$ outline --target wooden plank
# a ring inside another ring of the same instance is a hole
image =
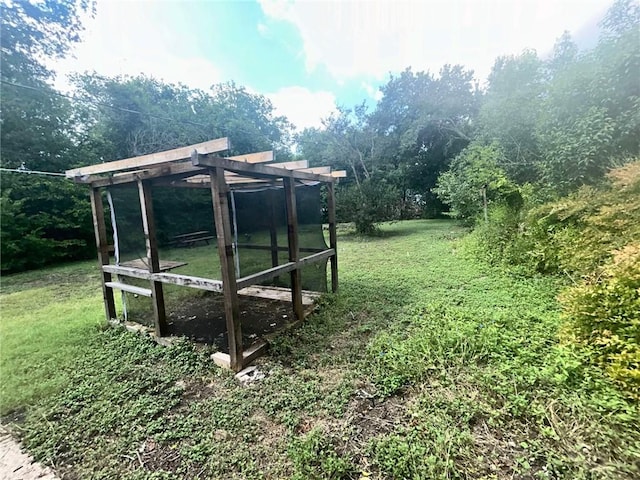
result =
[[[203,155],[195,152],[192,156],[192,163],[196,166],[206,166],[214,168],[219,168],[255,178],[267,178],[271,179],[280,178],[290,178],[302,180],[306,180],[326,182],[332,182],[336,180],[329,175],[324,175],[294,170],[290,170],[259,164],[251,164],[239,162],[220,157],[216,157],[208,155]]]
[[[243,248],[253,250],[272,250],[272,247],[268,245],[243,244],[237,244],[237,248]],[[299,250],[301,252],[308,252],[315,253],[324,251],[326,249],[320,248],[304,247],[300,247]],[[283,246],[279,246],[275,245],[277,246],[277,251],[288,251],[288,247]]]
[[[169,261],[160,260],[159,271],[164,272],[187,265],[189,263],[185,262]],[[130,267],[144,269],[148,269],[147,260],[141,258],[137,259],[121,263],[120,262],[120,266],[125,267]]]
[[[269,210],[270,208],[269,217],[270,245],[269,248],[271,252],[272,267],[277,267],[279,263],[279,252],[277,232],[277,221],[278,213],[276,208],[277,192],[274,188],[269,193],[268,197],[269,199]],[[237,248],[241,248],[239,244]]]
[[[67,170],[65,173],[68,178],[100,173],[114,172],[127,169],[137,168],[186,159],[190,158],[191,154],[195,150],[202,154],[216,153],[230,149],[229,139],[226,137],[221,138],[179,148],[110,162]]]
[[[327,200],[329,229],[329,246],[334,251],[334,255],[330,258],[331,272],[331,284],[332,292],[335,293],[338,291],[338,269],[337,246],[336,217],[336,208],[334,184],[327,184]]]
[[[228,199],[227,195],[228,189],[224,176],[224,170],[220,168],[215,168],[210,170],[211,180],[212,199],[214,210],[215,224],[220,262],[223,287],[225,311],[230,362],[230,368],[238,372],[242,367],[243,349],[241,328],[235,271]]]
[[[260,356],[264,355],[268,347],[268,343],[264,340],[260,339],[244,351],[240,362],[241,366],[237,371],[239,371]],[[220,352],[216,352],[209,357],[214,361],[215,364],[221,367],[234,370],[231,365],[231,359],[230,355]]]
[[[295,262],[289,262],[284,264],[238,279],[237,284],[238,288],[240,289],[248,286],[266,281],[293,270],[297,267]]]
[[[131,293],[147,297],[151,297],[152,293],[151,289],[144,288],[118,282],[106,282],[107,286]]]
[[[347,173],[346,170],[340,170],[338,171],[333,171],[331,172],[331,176],[335,178],[345,178],[347,177]]]
[[[107,177],[100,175],[90,175],[74,177],[74,180],[79,183],[90,183],[95,186],[104,186],[115,185],[134,182],[141,180],[156,179],[163,183],[177,182],[185,178],[197,177],[208,172],[206,168],[194,167],[191,162],[185,162],[173,161],[157,165],[152,168],[128,172],[115,173]],[[275,157],[273,151],[266,151],[251,154],[228,157],[230,159],[250,163],[269,162]],[[206,175],[208,184],[208,174]]]
[[[323,261],[333,256],[335,252],[333,249],[328,249],[300,259],[296,262],[288,262],[279,266],[249,275],[241,278],[237,280],[237,285],[239,289],[266,281],[293,270],[302,268],[303,266]]]
[[[96,188],[92,188],[90,194],[91,205],[98,260],[100,267],[109,264],[109,255],[103,204],[102,198],[100,190]],[[102,271],[101,280],[105,310],[107,321],[117,317],[114,299],[113,290],[105,284],[111,281],[111,274],[107,272]]]
[[[238,294],[244,296],[249,296],[268,299],[277,300],[290,303],[291,301],[291,292],[290,288],[256,285],[252,285],[239,290],[238,289]],[[302,292],[302,297],[303,305],[307,307],[314,304],[315,300],[321,296],[321,292],[316,292],[304,290]]]
[[[151,185],[146,181],[138,181],[138,188],[147,255],[149,273],[159,273],[160,269],[159,256],[157,244],[151,192]],[[154,315],[155,333],[157,337],[161,337],[165,335],[167,331],[166,315],[162,283],[151,279],[152,303]]]
[[[296,161],[276,163],[270,164],[269,166],[291,170],[312,171],[312,173],[330,173],[330,167],[316,167],[317,171],[314,169],[308,169],[308,161],[304,160]],[[228,184],[234,183],[257,182],[262,182],[265,180],[253,179],[249,177],[245,177],[233,172],[225,172],[225,178]],[[191,183],[204,183],[209,184],[209,175],[200,174],[190,177],[187,181]]]
[[[268,344],[264,339],[258,340],[243,352],[243,359],[242,364],[243,368],[250,364],[254,360],[259,357],[265,354],[268,348]]]
[[[298,262],[299,258],[299,245],[298,230],[297,211],[295,189],[295,183],[293,178],[288,177],[283,179],[284,183],[285,200],[287,219],[287,226],[289,253],[289,262]],[[304,310],[301,295],[301,271],[298,265],[297,268],[291,271],[290,275],[292,299],[294,314],[297,320],[302,320],[304,317]]]
[[[305,168],[299,169],[297,171],[303,172],[307,172],[321,174],[330,174],[331,172],[331,167],[327,166],[322,166],[320,167]]]
[[[78,183],[90,183],[94,186],[104,186],[117,185],[135,182],[142,180],[161,179],[167,181],[171,180],[176,181],[206,172],[205,168],[194,167],[190,162],[183,162],[181,163],[168,163],[155,168],[148,169],[131,172],[118,173],[107,177],[96,175],[91,175],[84,177],[75,177],[74,180]]]
[[[108,265],[103,267],[103,271],[111,274],[115,274],[135,278],[182,286],[215,292],[222,292],[222,282],[218,280],[186,275],[161,272],[159,273],[152,273],[147,270],[122,266]]]
[[[269,151],[265,151],[253,153],[237,155],[228,157],[224,157],[229,159],[247,163],[261,163],[270,162],[275,159],[275,152],[271,150]],[[214,152],[202,152],[198,151],[198,153],[216,153]]]

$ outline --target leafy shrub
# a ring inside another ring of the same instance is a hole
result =
[[[526,213],[518,213],[503,205],[494,205],[489,212],[489,222],[478,225],[466,244],[466,249],[494,264],[505,264],[518,267],[521,273],[561,273],[571,278],[573,286],[567,289],[561,297],[566,317],[565,340],[587,348],[591,359],[602,366],[611,377],[632,397],[640,398],[640,247],[640,160],[611,171],[607,176],[607,182],[599,187],[585,186],[568,196],[527,209]]]
[[[603,366],[608,374],[627,392],[634,398],[640,399],[640,243],[634,243],[614,252],[611,260],[603,267],[585,278],[583,282],[567,289],[561,297],[567,319],[565,336],[570,341],[584,345],[589,349],[592,359]]]
[[[1,221],[0,229],[1,247],[1,271],[6,273],[41,267],[50,263],[88,258],[94,254],[95,250],[90,205],[87,199],[87,192],[82,187],[58,178],[48,179],[37,179],[28,175],[6,178],[2,179],[2,192],[0,197]]]
[[[516,185],[508,179],[503,169],[498,164],[503,155],[499,147],[495,144],[485,145],[474,143],[469,146],[453,160],[450,170],[440,175],[438,179],[438,186],[435,191],[439,198],[451,207],[451,213],[454,217],[472,221],[483,211],[484,195],[488,204],[503,203],[517,211],[523,202]]]
[[[352,185],[337,192],[337,201],[338,209],[337,214],[339,222],[354,222],[358,233],[368,235],[375,233],[377,229],[376,224],[383,221],[396,219],[399,214],[400,205],[398,205],[399,194],[396,188],[384,179],[377,181],[372,178],[364,181],[357,185]]]

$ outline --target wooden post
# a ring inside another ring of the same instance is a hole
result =
[[[145,239],[148,265],[150,273],[160,273],[159,257],[157,245],[151,190],[151,185],[146,181],[137,180],[142,217],[142,221]],[[153,307],[155,328],[155,333],[157,337],[161,337],[165,335],[167,331],[166,315],[162,283],[157,281],[150,280],[152,294],[151,297]]]
[[[222,280],[230,362],[230,368],[235,371],[241,370],[243,366],[243,348],[236,279],[233,252],[233,244],[227,194],[228,188],[224,175],[224,169],[218,167],[210,169],[210,174],[212,197],[214,212],[218,251],[220,260]]]
[[[336,215],[335,192],[334,185],[332,182],[327,184],[327,200],[329,229],[329,247],[335,250],[334,255],[330,258],[331,270],[331,282],[332,292],[336,293],[338,289],[338,270],[337,247],[336,220]]]
[[[276,198],[277,190],[274,188],[269,191],[270,217],[270,235],[271,253],[272,267],[277,267],[279,264],[279,255],[277,233],[277,217],[276,204],[277,196]],[[279,279],[277,277],[273,280],[277,281]]]
[[[109,257],[107,241],[106,228],[104,217],[104,208],[101,193],[98,188],[92,188],[90,195],[96,246],[99,264],[102,274],[102,287],[106,318],[108,320],[116,318],[116,312],[114,300],[113,289],[106,285],[107,282],[111,282],[112,278],[111,274],[102,271],[102,265],[109,265]]]
[[[288,233],[288,250],[290,263],[299,261],[299,246],[298,231],[297,212],[295,190],[295,180],[289,176],[283,179],[286,202],[286,206]],[[296,319],[300,321],[304,319],[304,310],[302,302],[301,281],[301,271],[299,267],[290,272],[293,309]]]

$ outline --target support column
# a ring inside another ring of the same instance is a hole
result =
[[[272,188],[269,192],[270,216],[269,224],[270,228],[271,263],[273,268],[279,266],[279,256],[277,232],[277,213],[276,208],[277,190]],[[278,277],[274,277],[274,281],[278,282]]]
[[[289,262],[297,262],[299,259],[299,248],[298,229],[297,212],[295,190],[295,180],[290,177],[283,178],[286,201],[286,206],[288,233],[288,244]],[[295,317],[299,321],[304,319],[304,311],[302,302],[301,281],[301,271],[299,267],[290,272],[292,300]]]
[[[334,183],[327,183],[327,200],[329,229],[329,247],[335,250],[334,256],[330,257],[331,273],[331,284],[332,292],[336,293],[338,289],[338,270],[337,247],[336,218],[336,208]]]
[[[156,233],[151,192],[151,187],[150,182],[138,180],[137,184],[138,188],[146,247],[147,259],[150,273],[160,273],[160,268],[159,255],[157,245]],[[161,282],[150,280],[152,294],[151,297],[153,307],[155,328],[155,335],[162,338],[167,332],[167,327],[165,306],[162,283]]]
[[[243,365],[243,348],[236,279],[233,252],[233,244],[227,194],[229,189],[224,176],[224,168],[211,168],[210,172],[211,186],[218,251],[220,261],[223,286],[224,300],[230,362],[230,368],[235,371],[241,370]]]
[[[116,318],[116,312],[114,300],[113,289],[107,286],[105,282],[111,282],[112,278],[111,274],[102,271],[102,265],[109,265],[109,256],[106,231],[106,227],[104,217],[104,210],[102,198],[99,188],[92,188],[90,194],[93,221],[96,245],[99,265],[102,273],[102,287],[106,318],[108,320]]]

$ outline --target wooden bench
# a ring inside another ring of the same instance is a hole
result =
[[[175,236],[170,243],[171,246],[180,247],[191,247],[195,246],[199,242],[205,242],[208,246],[210,241],[216,237],[208,231],[199,231]]]

